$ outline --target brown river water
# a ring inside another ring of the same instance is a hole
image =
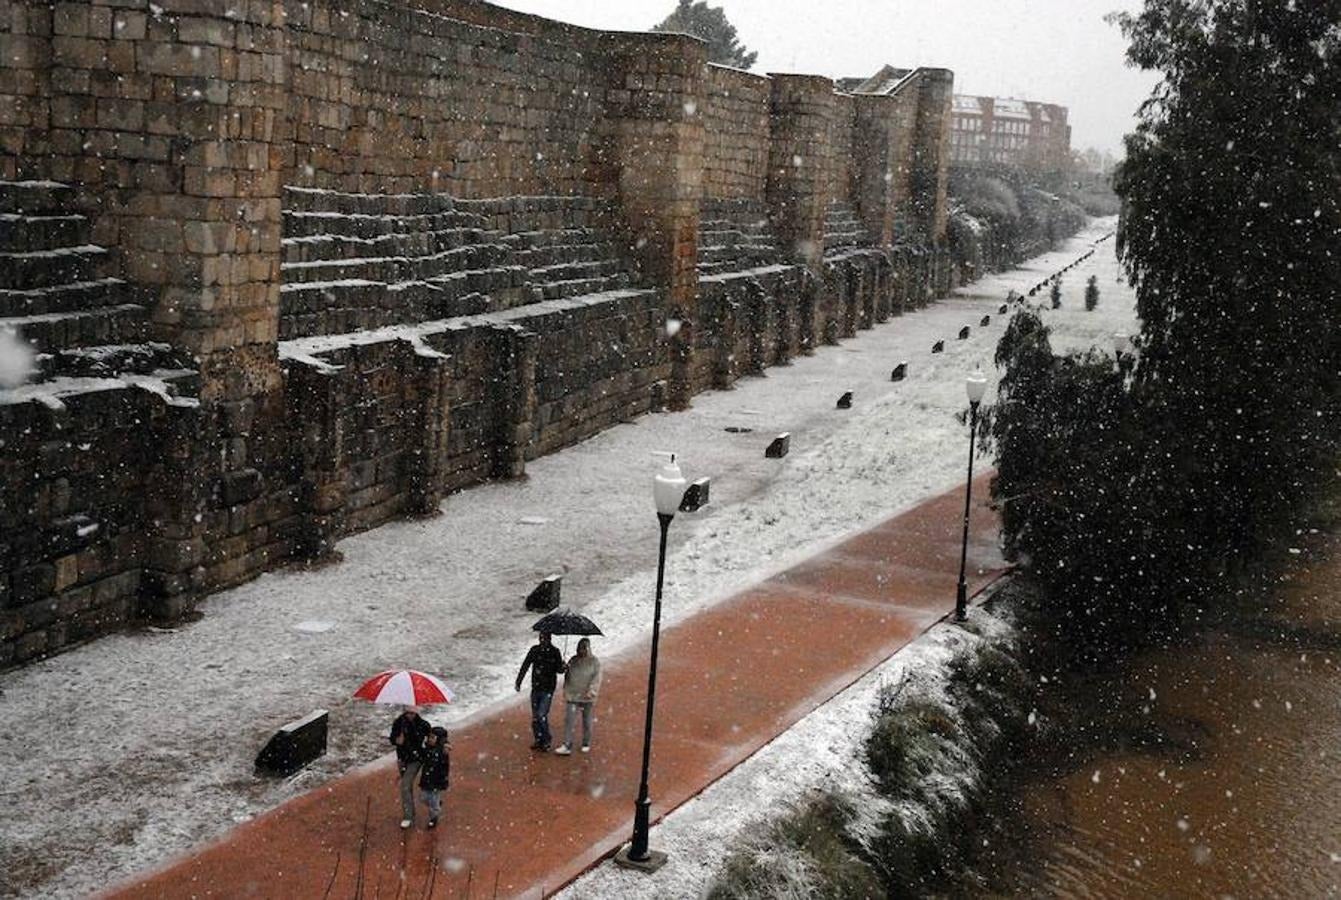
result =
[[[1341,897],[1341,530],[1331,524],[1327,534],[1305,534],[1288,557],[1276,588],[1236,605],[1235,611],[1179,647],[1142,652],[1123,678],[1122,695],[1137,722],[1144,716],[1166,740],[1157,748],[1089,750],[1064,767],[1064,774],[1040,778],[1021,787],[995,837],[1009,843],[1014,835],[1031,846],[967,893],[1040,897],[1118,898],[1139,897]]]

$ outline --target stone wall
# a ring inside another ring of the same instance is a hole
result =
[[[44,351],[40,384],[0,395],[5,503],[0,512],[0,666],[27,660],[142,617],[176,617],[207,594],[282,563],[332,554],[340,537],[403,515],[436,514],[446,494],[490,478],[521,476],[528,461],[658,407],[686,408],[694,397],[880,322],[942,290],[949,72],[919,69],[891,96],[842,94],[829,79],[803,75],[760,76],[707,64],[704,44],[682,35],[597,33],[467,0],[276,0],[213,6],[194,0],[15,0],[0,16],[0,181],[0,208],[13,228],[0,234],[0,326],[15,327]]]
[[[292,146],[285,149],[285,184],[354,192],[387,193],[430,190],[461,198],[488,198],[518,195],[612,195],[599,155],[607,143],[606,78],[585,44],[574,40],[568,29],[522,34],[463,22],[394,2],[307,0],[286,3],[290,73],[287,107]]]
[[[770,79],[729,67],[708,65],[705,95],[700,113],[706,130],[702,184],[704,199],[748,199],[763,201],[767,182],[770,142],[769,98],[771,89]]]

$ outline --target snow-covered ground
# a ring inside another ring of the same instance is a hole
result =
[[[345,561],[322,569],[274,572],[205,602],[202,621],[172,629],[144,629],[113,636],[0,678],[0,894],[79,896],[190,847],[382,753],[389,712],[348,699],[356,684],[379,669],[402,665],[437,671],[456,687],[460,703],[436,719],[450,725],[514,698],[512,678],[532,635],[522,600],[541,577],[563,571],[563,601],[595,619],[607,633],[600,653],[610,656],[648,631],[657,531],[650,490],[653,450],[676,450],[689,477],[712,475],[712,506],[675,520],[667,575],[665,619],[670,623],[959,481],[964,467],[963,376],[978,363],[987,370],[1005,321],[995,311],[1010,288],[1021,292],[1082,254],[1116,223],[1107,219],[1022,269],[984,279],[927,309],[911,313],[726,391],[700,395],[689,412],[647,416],[528,465],[527,479],[482,486],[448,497],[438,519],[394,523],[340,542]],[[1057,347],[1109,346],[1113,330],[1134,331],[1133,296],[1118,277],[1111,239],[1067,278],[1063,309],[1046,313]],[[254,755],[273,728],[320,706],[331,710],[330,752],[313,767],[286,781],[260,781],[251,774]],[[792,433],[791,456],[765,460],[762,448],[782,430]],[[1095,313],[1083,311],[1083,281],[1097,273],[1103,297]],[[804,772],[779,780],[778,791],[806,789]],[[891,384],[888,372],[902,359],[910,363],[907,381]],[[847,389],[855,393],[854,409],[836,410],[834,401]],[[973,326],[969,340],[954,340],[964,324]],[[994,317],[990,328],[977,327],[983,313]],[[944,354],[929,351],[942,338]]]

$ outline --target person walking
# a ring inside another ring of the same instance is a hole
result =
[[[439,726],[434,726],[425,739],[420,786],[423,798],[428,810],[427,829],[435,829],[441,815],[441,795],[449,786],[451,746],[446,728]]]
[[[589,752],[592,740],[592,717],[602,678],[601,663],[591,651],[591,641],[587,638],[582,638],[577,645],[577,654],[567,662],[564,684],[564,696],[566,703],[564,730],[564,743],[554,751],[561,756],[571,754],[576,720],[580,714],[582,725],[582,752]]]
[[[390,742],[396,747],[399,786],[403,817],[400,825],[403,830],[412,826],[415,814],[414,787],[422,765],[424,744],[431,727],[421,716],[418,706],[408,706],[393,722],[390,733]]]
[[[559,674],[563,673],[566,668],[560,653],[552,644],[550,634],[541,632],[537,644],[530,648],[517,675],[515,688],[519,692],[528,668],[531,672],[531,700],[532,726],[534,741],[532,748],[543,752],[551,750],[552,738],[548,721],[548,717]]]

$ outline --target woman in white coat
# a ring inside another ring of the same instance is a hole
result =
[[[561,756],[571,754],[576,720],[580,714],[582,722],[582,752],[589,752],[591,744],[593,707],[598,695],[602,677],[600,660],[591,652],[590,639],[584,638],[578,642],[576,655],[569,660],[564,680],[564,695],[566,703],[563,744],[554,751]]]

